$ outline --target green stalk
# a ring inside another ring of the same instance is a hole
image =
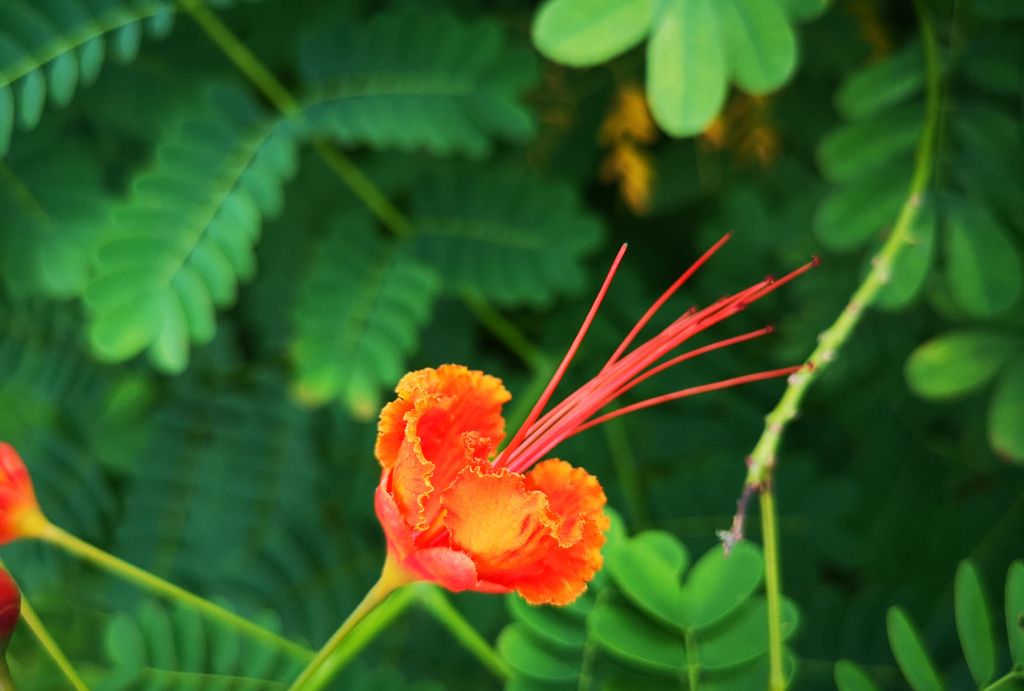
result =
[[[915,0],[923,40],[927,89],[924,126],[916,151],[914,168],[907,196],[889,236],[872,261],[872,267],[834,323],[821,335],[817,346],[806,360],[806,367],[792,376],[778,404],[767,416],[764,430],[749,458],[745,489],[753,488],[760,491],[765,548],[766,589],[769,611],[770,678],[772,691],[785,688],[779,605],[781,597],[775,511],[770,482],[782,436],[787,426],[797,415],[802,401],[811,384],[827,369],[883,286],[890,278],[895,259],[904,248],[913,242],[911,230],[932,177],[937,131],[940,120],[940,74],[937,42],[929,12],[921,0]],[[742,529],[741,520],[732,530]]]
[[[120,559],[74,536],[51,523],[47,522],[32,536],[56,546],[140,587],[148,592],[177,601],[197,610],[209,618],[222,623],[243,633],[279,649],[299,661],[308,661],[313,655],[312,651],[303,646],[266,629],[249,620],[142,569]]]
[[[769,687],[770,691],[784,691],[786,684],[783,662],[783,641],[781,627],[781,590],[777,532],[777,522],[773,495],[769,485],[760,492],[760,509],[763,535],[765,568],[765,583],[769,640],[769,662],[770,666]]]
[[[1024,686],[1024,670],[1014,670],[984,687],[984,691],[1009,691],[1018,690]]]
[[[498,679],[504,681],[510,677],[510,671],[505,662],[494,649],[465,618],[438,587],[431,585],[423,585],[419,587],[418,596],[419,601],[428,612],[451,633],[454,638],[461,643],[463,648],[470,652]]]
[[[23,593],[22,592],[21,607],[21,617],[32,633],[54,663],[58,667],[72,687],[77,691],[90,691],[88,687],[57,643],[49,633]],[[14,688],[8,678],[6,687],[0,680],[0,691]],[[6,673],[6,665],[3,671]]]
[[[361,621],[382,604],[397,589],[410,582],[409,577],[392,559],[390,553],[385,562],[380,577],[325,644],[320,649],[289,687],[289,691],[317,691],[330,682],[340,666],[334,658],[340,655],[339,650],[342,644]]]

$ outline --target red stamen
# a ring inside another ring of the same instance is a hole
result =
[[[607,275],[580,329],[558,368],[539,399],[516,434],[503,452],[503,456],[508,457],[513,453],[548,402],[578,349],[595,316],[606,293],[628,246],[623,244],[615,258]]]
[[[606,369],[616,361],[628,347],[643,328],[671,296],[708,260],[731,238],[732,232],[725,234],[680,276],[652,305],[631,330],[623,341],[617,348],[602,369],[602,371]]]
[[[542,413],[579,348],[608,290],[626,249],[625,244],[619,251],[577,335],[543,393],[512,440],[495,460],[495,464],[516,472],[524,471],[567,438],[618,416],[680,398],[756,381],[789,375],[799,370],[799,366],[761,372],[688,388],[641,401],[595,417],[598,412],[645,380],[669,368],[703,354],[772,333],[772,326],[715,342],[672,357],[663,362],[659,361],[692,337],[743,310],[749,304],[769,294],[819,264],[817,258],[778,279],[770,276],[740,292],[720,299],[701,309],[691,308],[649,340],[626,353],[637,336],[675,292],[731,237],[727,233],[708,250],[662,294],[633,327],[597,375],[546,413]]]
[[[625,414],[681,398],[762,380],[787,376],[792,374],[802,369],[802,365],[784,368],[751,374],[702,385],[696,386],[644,400],[607,413],[586,423],[578,428],[577,433]]]

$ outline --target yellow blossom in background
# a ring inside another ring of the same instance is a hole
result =
[[[712,150],[721,151],[730,151],[739,165],[755,163],[762,168],[769,168],[778,156],[781,147],[781,143],[778,132],[772,124],[770,118],[771,97],[755,96],[734,92],[725,107],[700,136],[701,143]]]
[[[850,0],[843,5],[846,12],[853,17],[860,31],[861,36],[870,49],[869,57],[872,62],[879,61],[892,53],[892,38],[888,27],[884,22],[880,12],[878,0]]]
[[[599,137],[600,143],[609,149],[601,165],[600,174],[601,180],[610,183],[617,183],[620,196],[634,214],[643,215],[648,211],[653,190],[655,173],[650,154],[644,147],[654,142],[658,136],[658,130],[649,111],[643,89],[635,83],[627,83],[619,87],[612,107],[602,124]]]

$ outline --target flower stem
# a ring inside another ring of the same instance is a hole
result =
[[[0,691],[16,691],[16,688],[12,680],[8,666],[4,658],[0,657]]]
[[[760,508],[765,565],[765,585],[768,622],[770,675],[769,680],[769,691],[784,691],[786,682],[783,665],[783,646],[781,626],[781,583],[777,535],[777,521],[772,490],[770,486],[766,486],[760,493]]]
[[[289,687],[289,691],[316,691],[329,683],[340,667],[335,659],[339,654],[340,647],[360,622],[381,605],[397,589],[411,582],[408,574],[394,561],[389,553],[385,561],[380,577],[334,633],[320,649]]]
[[[201,612],[208,617],[279,649],[297,660],[305,662],[314,655],[309,649],[262,627],[249,620],[142,569],[120,559],[74,536],[51,523],[46,523],[36,537],[54,545],[150,592],[182,603]]]
[[[818,344],[807,359],[804,368],[790,377],[787,387],[777,405],[767,416],[764,430],[748,459],[748,470],[744,488],[760,490],[766,566],[766,584],[769,612],[769,632],[775,631],[770,657],[772,689],[784,689],[784,674],[782,668],[779,601],[780,597],[778,551],[774,502],[771,492],[771,481],[782,436],[788,424],[796,417],[801,403],[812,382],[820,376],[852,334],[867,308],[890,277],[895,259],[904,248],[913,243],[911,229],[919,213],[923,197],[932,178],[937,133],[941,111],[940,91],[941,83],[937,43],[930,15],[922,0],[915,0],[923,41],[927,87],[924,125],[916,150],[914,168],[907,195],[887,240],[872,261],[872,267],[834,323],[821,334]]]
[[[507,680],[511,673],[504,661],[493,648],[465,618],[438,587],[425,585],[419,588],[418,599],[425,609],[452,634],[462,647],[472,654],[495,676],[501,680]]]
[[[90,691],[88,687],[52,636],[50,634],[28,601],[24,593],[22,593],[21,608],[21,617],[45,651],[63,674],[71,686],[77,691]],[[7,686],[0,680],[0,691],[14,688],[9,681]]]

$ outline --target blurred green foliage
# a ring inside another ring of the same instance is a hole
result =
[[[641,386],[636,398],[801,361],[850,295],[905,196],[924,103],[920,34],[909,2],[796,0],[587,0],[402,2],[210,2],[210,7],[289,91],[291,103],[270,100],[180,6],[165,0],[0,0],[0,438],[15,444],[29,465],[42,506],[55,524],[314,647],[324,641],[372,583],[384,552],[372,507],[374,416],[402,371],[455,361],[502,376],[515,395],[507,416],[517,422],[569,342],[617,246],[631,247],[603,309],[567,378],[567,386],[588,380],[665,285],[728,229],[735,237],[668,307],[664,319],[822,255],[823,266],[715,330],[721,338],[774,323],[774,337],[709,355]],[[1022,661],[1020,564],[1010,567],[1005,633],[985,602],[1021,551],[1024,528],[1024,135],[1024,11],[1019,0],[931,0],[943,61],[942,115],[934,175],[918,224],[881,298],[814,390],[786,438],[776,477],[793,688],[899,688],[903,678],[939,678],[950,688],[981,686]],[[723,563],[713,535],[730,522],[750,449],[784,383],[767,382],[645,411],[568,441],[558,454],[595,472],[635,535],[616,527],[592,594],[565,611],[532,610],[516,599],[465,593],[452,599],[514,670],[508,688],[687,688],[699,650],[699,688],[756,688],[763,672],[759,552],[749,544]],[[2,556],[80,672],[99,689],[281,688],[292,663],[39,544],[4,546]],[[408,609],[341,674],[337,689],[497,689],[503,687],[421,607]],[[9,653],[22,690],[63,688],[58,671],[23,629]],[[620,93],[641,83],[650,110],[620,107]]]

